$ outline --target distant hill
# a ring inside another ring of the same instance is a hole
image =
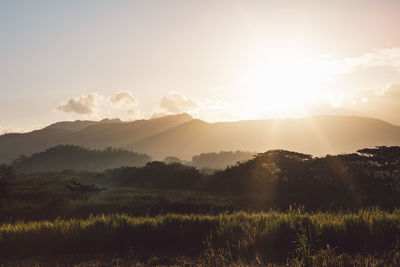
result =
[[[189,164],[199,169],[207,168],[216,170],[221,169],[225,169],[226,167],[235,165],[239,162],[244,162],[254,158],[256,155],[256,153],[241,151],[222,151],[218,153],[204,153],[197,155],[193,156],[191,161]]]
[[[28,157],[22,157],[13,162],[13,168],[18,172],[34,172],[57,171],[67,170],[90,171],[103,171],[107,169],[118,168],[122,166],[135,167],[141,167],[145,166],[147,162],[151,161],[151,157],[147,155],[119,149],[92,150],[70,145],[58,145],[40,153],[36,153]]]
[[[366,147],[400,145],[400,127],[377,119],[370,118],[343,116],[320,116],[297,119],[284,119],[254,120],[230,122],[209,123],[195,119],[186,114],[168,116],[147,120],[139,120],[131,122],[124,122],[117,120],[104,120],[99,122],[83,121],[57,123],[43,129],[23,134],[7,134],[0,137],[0,162],[10,162],[21,154],[28,155],[39,152],[60,144],[68,144],[97,149],[103,149],[107,147],[121,148],[147,154],[158,160],[163,159],[167,156],[174,156],[189,161],[193,155],[204,153],[224,151],[249,151],[260,152],[275,149],[283,149],[316,155],[336,154],[350,152]]]
[[[148,120],[139,120],[131,122],[124,122],[117,120],[103,120],[99,122],[88,121],[60,122],[49,126],[43,129],[34,131],[29,133],[19,133],[7,134],[0,136],[0,163],[9,163],[21,155],[29,155],[43,151],[51,147],[62,144],[68,144],[97,149],[103,149],[107,147],[124,148],[129,144],[150,136],[175,127],[189,121],[193,118],[186,114],[179,115],[169,116]]]

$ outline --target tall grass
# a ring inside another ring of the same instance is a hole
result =
[[[218,255],[228,261],[249,260],[281,262],[290,257],[296,256],[306,263],[316,251],[330,247],[339,252],[354,253],[378,253],[391,250],[400,239],[400,211],[386,212],[378,209],[361,210],[357,213],[309,213],[287,212],[250,213],[242,212],[231,214],[209,215],[182,215],[170,214],[151,217],[133,217],[123,214],[101,215],[91,217],[87,219],[59,219],[52,221],[40,221],[5,223],[0,226],[0,259],[32,256],[65,255],[77,253],[109,253],[131,249],[140,252],[173,251],[186,255],[197,255],[201,252],[210,255]]]

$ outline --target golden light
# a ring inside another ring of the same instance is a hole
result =
[[[311,106],[319,101],[328,99],[328,93],[324,87],[324,83],[333,78],[333,72],[328,61],[318,60],[307,56],[293,55],[281,55],[268,58],[265,63],[260,65],[244,82],[248,90],[248,109],[249,115],[260,115],[278,118],[304,116],[309,115],[309,110]]]

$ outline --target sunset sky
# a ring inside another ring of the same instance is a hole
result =
[[[132,120],[185,112],[209,122],[269,118],[288,118],[324,114],[356,115],[375,117],[400,126],[400,1],[371,0],[301,1],[215,1],[153,1],[149,0],[137,1],[56,1],[6,0],[0,2],[0,133],[12,131],[25,131],[63,120],[118,118]]]

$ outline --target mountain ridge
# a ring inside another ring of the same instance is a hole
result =
[[[8,134],[0,136],[0,163],[8,163],[22,154],[27,155],[39,152],[56,145],[67,144],[80,146],[95,149],[102,149],[110,147],[129,149],[139,153],[147,153],[155,159],[162,159],[167,156],[176,156],[183,159],[190,159],[193,155],[202,153],[224,151],[234,151],[238,150],[263,152],[272,149],[284,149],[316,155],[336,154],[352,152],[358,149],[383,145],[400,145],[400,127],[378,119],[365,117],[328,115],[303,118],[252,120],[244,120],[232,122],[220,122],[210,123],[194,118],[187,114],[179,114],[144,120],[139,120],[128,122],[117,120],[59,122],[48,126],[42,129],[22,134]]]

